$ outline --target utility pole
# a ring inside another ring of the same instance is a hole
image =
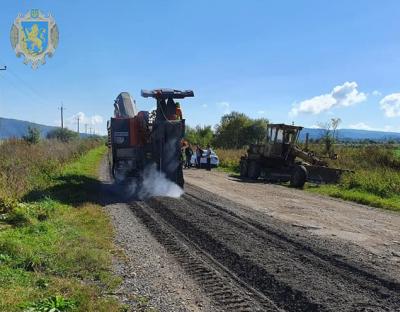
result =
[[[79,135],[80,131],[80,127],[79,129],[80,125],[80,118],[78,114],[77,119],[77,131]]]
[[[86,122],[85,127],[85,132],[87,135],[87,130],[88,124]]]
[[[59,108],[61,112],[61,127],[63,130],[64,126],[64,119],[63,115],[65,108],[63,105],[62,101],[61,103],[61,107]]]

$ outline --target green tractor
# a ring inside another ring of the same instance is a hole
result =
[[[345,170],[333,168],[329,168],[327,162],[317,157],[311,152],[307,152],[298,147],[297,144],[302,127],[298,126],[281,124],[269,124],[267,130],[266,138],[264,144],[254,144],[249,147],[247,154],[241,158],[240,165],[240,174],[242,178],[246,178],[254,180],[261,178],[271,182],[289,182],[292,187],[302,188],[307,181],[317,183],[337,183],[341,175]]]

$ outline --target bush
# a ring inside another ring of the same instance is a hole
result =
[[[39,143],[40,139],[40,130],[37,128],[28,126],[28,134],[22,138],[27,142],[32,144],[36,144]]]
[[[79,134],[75,132],[65,128],[58,128],[48,133],[47,136],[48,139],[56,139],[63,142],[69,142],[75,139],[77,139],[79,138]]]

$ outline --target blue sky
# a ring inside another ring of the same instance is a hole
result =
[[[243,112],[252,117],[265,117],[275,122],[297,123],[306,126],[314,126],[336,116],[342,118],[342,127],[381,129],[400,131],[400,1],[269,1],[259,0],[237,1],[186,0],[110,1],[33,1],[2,0],[0,14],[0,66],[6,64],[9,70],[0,72],[0,116],[27,120],[53,125],[59,121],[58,108],[62,100],[66,108],[67,125],[74,127],[73,116],[81,112],[85,115],[85,123],[92,124],[100,132],[104,132],[106,119],[113,113],[113,101],[120,91],[128,91],[136,99],[140,110],[150,110],[154,105],[152,100],[140,98],[140,88],[169,87],[194,90],[196,97],[181,102],[188,125],[216,124],[224,113],[234,110]],[[22,58],[17,58],[10,44],[10,31],[12,23],[18,13],[25,13],[32,8],[37,8],[47,15],[50,11],[56,20],[60,33],[59,45],[53,58],[47,59],[47,63],[35,70],[24,64]]]

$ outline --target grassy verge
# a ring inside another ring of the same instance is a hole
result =
[[[393,196],[386,198],[369,193],[365,191],[354,189],[344,189],[339,186],[333,185],[324,185],[316,187],[312,186],[307,186],[305,190],[312,192],[330,196],[367,205],[374,207],[387,209],[400,212],[400,196],[398,195]]]
[[[99,163],[106,150],[103,146],[91,150],[72,163],[66,164],[56,173],[48,174],[45,183],[39,183],[40,187],[31,190],[19,201],[9,201],[7,212],[1,215],[0,230],[0,311],[49,311],[54,306],[60,311],[120,311],[121,309],[116,300],[103,294],[110,292],[120,282],[111,274],[112,230],[108,218],[94,199],[97,194],[93,194],[98,184],[96,174]]]
[[[397,147],[381,145],[371,146],[348,146],[336,147],[339,155],[339,160],[330,161],[330,166],[354,170],[355,174],[345,174],[338,185],[325,185],[315,186],[306,184],[305,190],[338,198],[385,209],[400,211],[400,149]],[[215,150],[220,159],[220,166],[218,170],[232,174],[238,174],[240,157],[245,154],[245,150]],[[320,145],[312,146],[317,153],[322,154]]]
[[[220,164],[218,168],[218,171],[226,172],[227,173],[236,174],[240,172],[240,168],[239,164],[241,156],[245,155],[247,150],[243,149],[238,150],[226,149],[217,149],[215,153],[219,156]]]

